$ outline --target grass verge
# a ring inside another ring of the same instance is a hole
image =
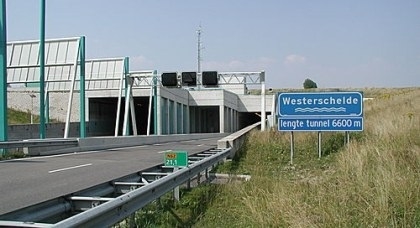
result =
[[[341,133],[323,134],[324,148],[329,154],[321,159],[317,159],[316,134],[306,133],[295,134],[296,148],[295,165],[289,165],[289,135],[277,132],[253,132],[243,152],[229,164],[225,164],[220,170],[235,172],[245,172],[253,175],[250,182],[226,185],[208,209],[204,217],[194,227],[417,227],[420,223],[420,89],[411,89],[390,93],[386,92],[373,100],[366,102],[365,109],[365,129],[364,133],[352,134],[351,144],[344,147]]]

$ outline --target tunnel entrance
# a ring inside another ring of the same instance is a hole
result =
[[[241,129],[248,126],[258,122],[261,122],[261,118],[260,113],[255,113],[240,112],[239,114],[238,112],[239,129]]]
[[[216,133],[220,132],[220,125],[219,114],[220,116],[219,110],[219,106],[193,106],[191,107],[190,108],[190,132],[193,133]]]
[[[117,115],[117,110],[118,98],[89,98],[89,120],[92,134],[94,134],[90,136],[113,136],[115,132],[115,127]],[[149,107],[149,97],[134,97],[133,102],[134,100],[135,117],[137,125],[137,135],[147,135],[147,126]],[[122,98],[120,110],[121,110],[119,123],[118,130],[118,135],[122,135],[124,117],[125,109],[125,100],[126,99]],[[130,126],[130,133],[131,135],[133,130],[131,123],[131,116],[129,116]],[[149,133],[154,134],[153,124]],[[154,119],[152,114],[152,124]]]
[[[113,136],[115,133],[115,126],[117,115],[117,108],[118,98],[89,98],[89,136]],[[220,132],[220,106],[190,106],[189,110],[190,126],[190,133],[216,133]],[[137,127],[137,135],[146,135],[147,131],[149,106],[150,101],[149,97],[134,97],[134,103]],[[247,113],[249,112],[239,112],[237,117],[238,119],[238,129],[241,129],[247,126],[261,121],[261,117],[259,112]],[[118,129],[118,135],[122,135],[125,106],[125,99],[122,97],[120,119]],[[151,118],[150,134],[155,134],[154,127],[154,114]],[[133,135],[131,122],[131,115],[129,118],[130,124],[129,135]],[[266,115],[270,115],[269,111]]]

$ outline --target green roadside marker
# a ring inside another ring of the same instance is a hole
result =
[[[186,151],[166,151],[164,155],[164,165],[170,167],[187,167],[188,165],[188,152]]]

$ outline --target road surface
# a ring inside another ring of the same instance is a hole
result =
[[[169,150],[184,150],[191,154],[204,151],[217,147],[217,140],[221,138],[215,138],[175,142],[161,144],[137,146],[133,147],[75,153],[60,155],[27,158],[4,161],[0,161],[0,215],[31,205],[75,192],[137,172],[157,165],[163,163],[163,152]]]

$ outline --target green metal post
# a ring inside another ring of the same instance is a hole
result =
[[[44,139],[45,137],[45,130],[46,132],[45,125],[45,0],[41,0],[41,4],[40,29],[39,53],[40,71],[40,125],[40,139]]]
[[[153,108],[154,120],[153,118],[154,128],[154,134],[157,135],[157,102],[157,72],[158,71],[154,70],[153,75]]]
[[[128,82],[127,77],[129,74],[129,58],[127,57],[125,57],[124,62],[124,73],[125,91],[125,99],[130,99],[130,95],[129,93],[128,86],[129,80]],[[127,118],[127,123],[126,134],[124,135],[129,135],[129,134],[131,127],[129,119],[131,118]],[[125,115],[127,115],[126,113]]]
[[[44,93],[46,94],[45,105],[45,123],[49,123],[50,122],[49,117],[49,111],[50,107],[49,102],[49,92],[47,91]]]
[[[85,112],[85,38],[83,35],[81,38],[80,36],[80,41],[79,45],[80,45],[79,49],[80,57],[80,105],[80,135],[81,139],[86,137],[86,133]]]
[[[0,28],[1,32],[0,39],[0,89],[1,93],[0,100],[0,122],[1,120],[0,127],[1,127],[0,132],[0,141],[7,141],[8,139],[7,128],[8,130],[7,106],[7,47],[6,24],[6,4],[5,0],[0,0],[0,14],[1,12],[0,21]],[[3,156],[5,150],[1,149],[0,152]]]

